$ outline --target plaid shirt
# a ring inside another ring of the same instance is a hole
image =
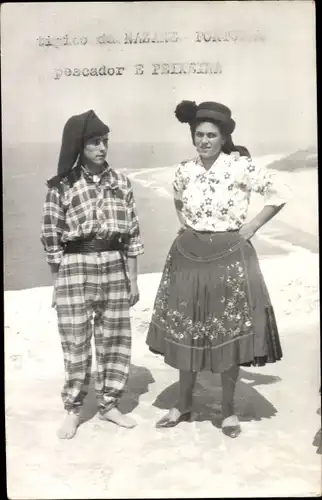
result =
[[[140,231],[132,187],[130,181],[125,175],[118,173],[111,168],[107,166],[100,175],[94,175],[82,166],[79,178],[74,177],[74,183],[69,183],[66,177],[59,185],[48,189],[43,212],[43,222],[41,230],[41,238],[46,254],[46,259],[49,264],[60,264],[64,251],[64,244],[69,241],[84,239],[88,237],[95,237],[99,239],[107,239],[115,235],[120,236],[124,235],[128,236],[127,256],[133,257],[144,253],[144,247],[140,239]]]

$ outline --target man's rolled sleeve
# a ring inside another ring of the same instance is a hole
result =
[[[129,191],[127,197],[127,207],[130,225],[128,245],[127,254],[130,257],[135,257],[144,253],[144,246],[141,240],[139,221],[137,213],[136,208],[133,191],[129,180]]]
[[[43,209],[43,221],[41,231],[41,241],[45,250],[46,260],[49,265],[59,265],[63,255],[63,246],[61,241],[65,223],[65,217],[60,193],[54,188],[48,190]]]
[[[130,238],[127,254],[130,257],[135,257],[144,253],[144,246],[140,239],[140,237],[135,237],[137,238]]]

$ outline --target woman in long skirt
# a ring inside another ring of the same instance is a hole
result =
[[[231,437],[237,437],[241,430],[238,418],[234,412],[233,399],[240,366],[262,366],[282,359],[282,351],[273,309],[254,248],[250,241],[258,229],[271,219],[286,202],[266,168],[255,166],[246,148],[234,145],[231,135],[235,128],[230,109],[220,103],[206,102],[199,104],[189,101],[182,101],[175,110],[176,117],[181,122],[189,124],[193,142],[198,154],[196,158],[181,163],[176,170],[173,182],[175,204],[181,227],[168,255],[155,301],[152,317],[147,337],[147,343],[151,351],[163,355],[165,363],[179,370],[180,394],[178,403],[157,423],[157,427],[172,427],[191,416],[193,389],[197,373],[206,370],[221,374],[223,395],[222,400],[222,431]],[[246,223],[249,202],[252,191],[264,195],[264,208],[254,219]]]

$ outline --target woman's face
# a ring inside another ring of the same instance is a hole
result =
[[[92,138],[85,142],[84,150],[83,155],[85,162],[86,163],[97,165],[104,165],[107,154],[108,146],[108,135],[107,135]]]
[[[196,126],[194,137],[194,144],[201,158],[208,159],[218,156],[222,149],[224,142],[224,138],[218,126],[210,122],[202,122]]]

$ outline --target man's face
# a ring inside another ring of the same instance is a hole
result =
[[[97,165],[104,165],[107,154],[108,146],[108,134],[105,135],[99,137],[95,137],[86,141],[84,148],[84,154],[83,154],[85,162],[86,163]]]

